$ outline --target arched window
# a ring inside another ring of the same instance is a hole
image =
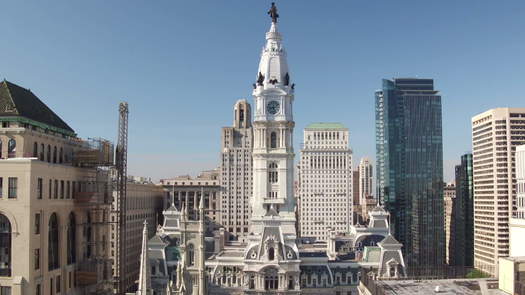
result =
[[[193,244],[189,244],[187,248],[188,262],[188,264],[189,266],[193,266],[195,263],[195,255],[194,248]]]
[[[33,152],[33,156],[34,158],[38,158],[38,143],[36,142],[34,143]]]
[[[56,145],[53,150],[53,163],[57,163],[57,150]]]
[[[58,219],[56,213],[53,213],[49,219],[48,230],[49,230],[48,235],[48,270],[53,270],[59,268],[59,236]]]
[[[273,247],[269,249],[268,252],[268,257],[270,261],[273,261],[275,258],[275,251]]]
[[[61,146],[59,153],[59,163],[63,163],[63,149]]]
[[[272,148],[276,148],[277,146],[277,136],[276,132],[271,132],[270,139],[270,147]]]
[[[276,290],[278,287],[278,275],[276,270],[272,268],[265,271],[264,280],[264,284],[265,290]]]
[[[289,276],[288,285],[288,289],[290,290],[294,290],[295,288],[295,282],[293,276]]]
[[[255,277],[254,275],[250,275],[249,280],[249,289],[255,289]]]
[[[71,212],[69,216],[68,228],[67,233],[67,264],[71,264],[76,262],[76,223],[75,216],[73,212]]]
[[[1,214],[0,215],[0,276],[11,276],[11,237],[12,233],[11,224],[7,217]]]
[[[51,160],[51,147],[49,144],[47,147],[47,162],[49,162],[50,164]]]
[[[45,145],[42,143],[40,146],[40,155],[39,157],[41,161],[45,161]]]
[[[16,156],[16,141],[14,139],[10,139],[8,142],[8,158],[12,158]]]

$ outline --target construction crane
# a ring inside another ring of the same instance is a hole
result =
[[[118,219],[117,228],[117,244],[116,267],[117,273],[116,277],[117,281],[117,294],[125,294],[125,279],[126,249],[126,228],[127,208],[126,204],[127,182],[127,156],[128,134],[128,119],[129,111],[127,102],[120,102],[119,107],[118,140],[116,151],[116,166],[117,204],[116,208]]]

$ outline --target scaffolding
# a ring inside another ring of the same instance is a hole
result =
[[[84,167],[111,166],[114,162],[114,147],[113,143],[108,140],[100,138],[89,138],[88,140],[81,143],[82,148],[74,154],[73,159],[73,163],[75,166]]]
[[[110,172],[113,167],[113,144],[108,140],[98,138],[85,141],[82,149],[73,155],[73,165],[93,170],[81,180],[79,180],[73,190],[73,196],[76,207],[86,212],[86,216],[83,222],[76,223],[83,235],[82,254],[77,264],[76,279],[76,285],[84,287],[84,294],[112,294],[112,279],[110,275],[111,261],[109,254],[109,244],[110,226],[109,217],[111,202],[111,183]]]

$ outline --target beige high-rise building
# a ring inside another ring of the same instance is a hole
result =
[[[220,198],[219,169],[215,169],[213,170],[201,172],[197,177],[193,178],[188,175],[181,176],[170,179],[160,179],[160,185],[168,192],[165,200],[166,202],[164,207],[167,208],[173,205],[180,211],[184,204],[188,209],[190,215],[189,218],[195,218],[195,212],[197,212],[201,195],[204,194],[204,210],[210,222],[219,225],[220,206],[219,202]]]
[[[509,255],[509,220],[516,197],[515,184],[516,179],[515,170],[515,150],[518,145],[525,144],[525,108],[496,108],[477,115],[472,118],[473,166],[474,190],[474,266],[495,276],[498,272],[497,265],[499,257],[505,257]]]
[[[456,196],[456,188],[454,184],[445,184],[443,191],[444,203],[444,213],[445,235],[445,241],[446,263],[448,264],[450,263],[449,252],[449,248],[451,236],[451,227],[453,215],[453,207]]]
[[[300,168],[300,210],[301,214],[299,222],[301,235],[305,237],[314,237],[319,240],[327,240],[329,228],[338,233],[347,233],[353,223],[352,212],[353,195],[352,190],[352,151],[349,147],[349,133],[347,128],[338,123],[314,123],[307,126],[304,131],[304,146],[301,151]]]
[[[372,197],[373,193],[372,194],[373,174],[373,168],[371,163],[369,159],[365,157],[361,159],[358,166],[359,174],[359,201],[360,205],[365,205],[367,199]]]
[[[221,192],[220,207],[221,211],[220,218],[220,224],[224,226],[226,230],[232,234],[231,237],[238,239],[246,236],[248,233],[251,210],[250,200],[252,195],[253,177],[253,161],[252,157],[253,147],[253,133],[251,121],[251,107],[247,100],[243,99],[236,102],[234,109],[234,118],[233,127],[223,127],[221,141],[221,157],[220,176]]]
[[[108,170],[100,167],[112,163],[113,145],[103,140],[84,141],[77,137],[74,130],[70,127],[30,91],[4,80],[0,85],[0,180],[0,294],[24,295],[43,294],[103,294],[111,292],[111,263],[109,259],[109,208],[111,199]]]
[[[137,258],[140,256],[142,247],[141,242],[144,224],[147,220],[149,237],[150,238],[155,235],[156,229],[160,223],[164,204],[165,194],[163,187],[147,181],[143,178],[135,177],[128,177],[126,189],[126,213],[128,217],[126,223],[125,235],[126,241],[122,244],[125,246],[126,256],[124,270],[124,291],[128,292],[134,290],[136,286],[136,282],[139,278],[139,261]],[[118,245],[117,236],[118,227],[114,224],[118,219],[118,211],[112,211],[111,216],[111,240],[110,257],[114,262],[112,268],[112,273],[116,275],[118,267],[116,264],[118,252],[116,248]],[[113,206],[117,206],[117,191],[113,190]]]
[[[516,205],[516,210],[514,211],[510,220],[510,256],[515,257],[525,256],[525,249],[522,247],[525,243],[525,145],[521,145],[516,148],[515,160],[516,162],[516,188],[517,192]]]

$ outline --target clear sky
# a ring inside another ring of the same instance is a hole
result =
[[[232,125],[234,103],[239,97],[251,100],[251,84],[255,81],[259,56],[270,21],[266,13],[272,1],[236,0],[76,1],[67,0],[39,1],[3,1],[1,7],[0,76],[32,90],[82,137],[103,137],[116,140],[118,102],[124,99],[130,103],[129,174],[159,179],[216,167],[219,163],[220,127]],[[356,164],[361,156],[375,157],[374,120],[374,91],[381,87],[381,78],[404,77],[433,78],[442,95],[445,180],[451,180],[460,155],[471,150],[470,117],[492,107],[524,107],[525,65],[525,0],[487,1],[477,0],[467,1],[447,0],[433,1],[410,0],[277,1],[280,15],[280,30],[283,34],[293,81],[296,85],[295,114],[295,148],[299,155],[303,129],[308,123],[320,121],[341,122],[349,128]]]

